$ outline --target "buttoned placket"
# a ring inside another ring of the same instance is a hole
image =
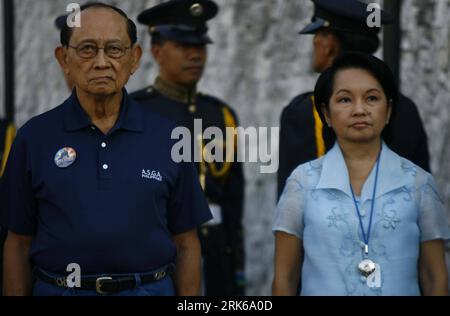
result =
[[[107,137],[105,137],[99,142],[98,147],[99,166],[100,170],[100,178],[101,180],[106,179],[112,179],[112,173],[113,169],[111,164],[110,149],[108,145],[108,141]]]
[[[99,181],[99,185],[101,189],[105,189],[109,188],[109,186],[113,177],[113,168],[111,158],[110,135],[103,135],[95,126],[91,126],[92,131],[97,134],[97,133],[102,135],[97,138],[96,142],[97,146],[98,156],[97,154],[98,159],[97,163],[98,167]]]

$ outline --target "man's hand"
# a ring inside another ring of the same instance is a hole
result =
[[[177,296],[199,296],[201,293],[201,251],[200,244],[197,233],[197,230],[193,230],[173,237],[177,250],[176,269],[174,275],[174,281]]]

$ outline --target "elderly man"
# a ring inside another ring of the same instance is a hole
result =
[[[367,22],[368,15],[367,4],[356,0],[314,0],[314,14],[311,22],[299,34],[314,34],[313,44],[314,48],[313,61],[314,71],[320,73],[330,66],[338,55],[347,51],[356,51],[372,55],[379,47],[380,42],[378,37],[379,27],[368,27]],[[323,127],[318,114],[315,110],[313,105],[312,92],[307,92],[294,98],[289,105],[284,108],[281,118],[280,143],[280,168],[278,174],[278,195],[280,196],[285,185],[286,180],[294,169],[299,165],[322,156],[328,150],[332,148],[334,141],[327,127]],[[426,170],[430,171],[427,137],[416,105],[407,97],[400,95],[396,112],[385,132],[384,139],[393,151]],[[388,24],[394,22],[389,14],[381,10],[381,24]]]
[[[217,127],[225,134],[226,127],[236,127],[237,118],[232,109],[219,99],[196,91],[197,84],[201,78],[205,67],[207,56],[206,45],[212,43],[207,33],[208,28],[206,22],[216,16],[219,7],[211,0],[172,0],[143,11],[138,17],[139,22],[148,26],[152,40],[151,53],[159,67],[159,74],[152,86],[131,95],[146,107],[190,129],[191,133],[195,132],[194,124],[195,120],[202,120],[203,131],[210,127]],[[223,157],[223,162],[216,161],[210,162],[202,161],[197,167],[215,220],[204,225],[200,231],[200,238],[204,263],[205,295],[244,295],[244,260],[242,222],[244,182],[241,163],[237,163],[236,156]],[[216,139],[217,145],[222,147],[225,154],[226,148],[236,146],[235,139],[229,139],[223,143]],[[194,135],[194,143],[202,146],[206,145],[200,135]],[[200,146],[196,146],[195,152],[199,152]]]
[[[98,2],[81,10],[81,27],[72,29],[64,25],[61,32],[61,46],[57,55],[64,72],[73,79],[75,86],[73,94],[60,106],[31,120],[20,129],[13,146],[5,175],[8,237],[5,246],[5,295],[12,295],[174,295],[198,295],[200,291],[200,246],[197,235],[197,227],[212,218],[203,195],[194,165],[187,163],[175,163],[171,158],[172,141],[170,137],[173,127],[171,123],[136,104],[130,99],[124,87],[130,76],[137,70],[142,48],[136,44],[136,27],[122,10]],[[33,272],[37,282],[33,284]]]

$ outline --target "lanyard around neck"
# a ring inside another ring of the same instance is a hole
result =
[[[365,232],[363,223],[361,213],[359,209],[351,183],[350,182],[350,187],[353,199],[356,209],[359,221],[360,227],[364,241],[364,252],[366,256],[369,254],[369,242],[372,224],[374,210],[376,190],[377,186],[379,170],[380,159],[381,153],[381,149],[380,151],[377,158],[375,178],[373,189],[373,191],[371,205],[370,217],[368,229],[367,234]]]

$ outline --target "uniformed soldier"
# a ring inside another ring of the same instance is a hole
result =
[[[314,34],[314,52],[313,65],[314,71],[320,73],[331,65],[336,56],[345,51],[358,51],[372,55],[378,48],[380,44],[378,34],[380,28],[375,27],[371,28],[367,24],[368,15],[367,4],[354,0],[314,0],[314,14],[311,23],[302,30],[299,34]],[[321,156],[332,147],[334,140],[327,127],[323,126],[318,114],[313,105],[313,92],[307,92],[294,98],[288,106],[284,108],[281,118],[280,143],[280,166],[278,174],[278,196],[280,196],[289,175],[298,165],[317,158]],[[390,148],[400,155],[410,160],[427,171],[430,171],[427,137],[416,105],[407,97],[400,95],[396,113],[391,120],[384,138]],[[389,14],[381,10],[381,24],[388,24],[394,22]]]
[[[6,216],[8,235],[5,245],[5,295],[79,296],[116,295],[120,296],[181,295],[201,295],[201,249],[197,234],[198,227],[212,218],[193,163],[173,161],[171,154],[175,141],[170,138],[175,124],[131,100],[124,87],[130,76],[137,70],[142,51],[137,41],[136,26],[121,9],[97,2],[81,11],[82,27],[70,29],[66,24],[61,31],[61,42],[63,53],[59,62],[75,81],[75,87],[71,96],[61,105],[30,120],[19,131],[12,147],[4,177]]]
[[[198,92],[196,86],[203,73],[206,60],[206,44],[213,43],[207,33],[208,28],[206,22],[216,16],[219,7],[211,0],[172,0],[143,11],[138,17],[139,22],[148,26],[151,37],[151,53],[159,67],[159,74],[152,86],[132,94],[135,100],[152,109],[156,112],[177,122],[178,125],[188,127],[193,134],[194,119],[202,119],[203,130],[213,126],[225,131],[226,127],[237,127],[237,117],[233,110],[222,101],[214,97]],[[244,258],[242,224],[241,226],[243,204],[244,182],[241,163],[231,162],[236,161],[235,157],[225,157],[225,162],[206,163],[204,160],[198,164],[198,171],[215,219],[200,229],[200,238],[202,246],[206,295],[244,295]],[[200,135],[193,135],[193,148],[198,151],[206,144]],[[236,139],[229,139],[221,145],[226,153],[226,146],[236,146]]]
[[[6,164],[9,155],[10,149],[16,133],[15,127],[13,123],[6,121],[8,120],[1,119],[0,122],[0,202],[0,217],[4,215],[3,213],[5,208],[3,196],[1,196],[5,193],[1,185],[1,180]],[[0,226],[0,271],[3,271],[3,247],[7,232],[6,228]],[[2,289],[3,279],[3,272],[0,275],[0,294]]]

